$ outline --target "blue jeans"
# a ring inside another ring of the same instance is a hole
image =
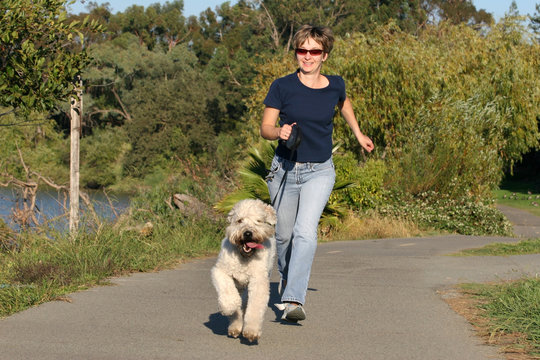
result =
[[[320,218],[333,188],[335,180],[335,171],[333,162],[331,158],[324,163],[298,163],[275,156],[272,162],[270,173],[266,178],[271,200],[277,213],[276,236],[278,264],[278,268],[282,281],[286,281],[286,286],[282,294],[282,302],[297,302],[304,305],[313,260],[317,246],[317,231]],[[286,180],[282,179],[286,174]]]

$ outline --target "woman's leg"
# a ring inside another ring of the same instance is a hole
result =
[[[278,270],[282,280],[286,282],[287,278],[288,265],[291,251],[290,252],[293,229],[298,209],[299,187],[297,186],[295,177],[296,169],[293,167],[294,163],[274,157],[272,164],[271,171],[267,179],[267,183],[272,204],[276,211],[277,219],[275,236],[276,240],[277,248]],[[285,175],[288,179],[283,179]]]
[[[317,245],[317,231],[320,218],[330,196],[335,180],[335,173],[332,160],[331,159],[324,163],[316,164],[307,164],[307,168],[298,172],[297,179],[300,184],[300,195],[298,201],[298,206],[292,231],[292,243],[289,248],[290,257],[287,263],[287,285],[283,292],[282,301],[304,304],[313,260]]]

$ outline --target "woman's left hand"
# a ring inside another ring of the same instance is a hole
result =
[[[374,149],[374,145],[372,141],[369,137],[362,134],[358,140],[360,145],[368,152],[370,152]]]

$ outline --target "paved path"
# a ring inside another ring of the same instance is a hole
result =
[[[115,359],[318,359],[407,360],[464,359],[471,360],[504,359],[495,348],[482,344],[466,321],[453,312],[436,291],[458,283],[517,278],[540,273],[540,255],[497,257],[452,257],[444,255],[461,249],[480,246],[497,241],[518,241],[512,238],[446,236],[439,237],[320,243],[313,269],[306,307],[308,319],[299,325],[286,325],[276,320],[279,315],[273,307],[268,310],[261,339],[257,345],[248,345],[241,340],[226,337],[227,320],[217,312],[216,296],[209,279],[209,271],[215,259],[196,260],[169,271],[141,274],[115,279],[112,286],[98,287],[71,295],[71,302],[58,301],[45,304],[0,320],[0,359]],[[271,303],[277,302],[277,278],[274,270]]]
[[[520,237],[529,238],[540,238],[540,218],[536,216],[531,213],[518,209],[507,206],[501,205],[497,205],[498,209],[505,214],[509,221],[513,224],[514,228],[513,230],[516,235]]]

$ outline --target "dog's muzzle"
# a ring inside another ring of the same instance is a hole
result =
[[[252,231],[248,230],[246,230],[243,234],[242,240],[238,247],[239,247],[240,251],[242,255],[247,257],[252,256],[256,249],[263,249],[264,247],[263,245],[255,241],[253,241],[253,235]]]

